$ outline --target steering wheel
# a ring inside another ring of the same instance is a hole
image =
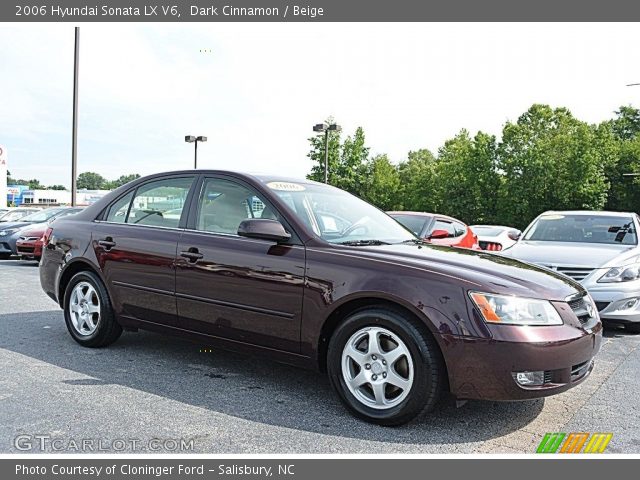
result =
[[[355,223],[343,230],[340,234],[342,237],[346,237],[350,235],[354,232],[360,229],[362,229],[363,230],[362,235],[366,235],[369,231],[369,227],[367,226],[368,225]]]

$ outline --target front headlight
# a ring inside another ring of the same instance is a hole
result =
[[[15,229],[10,229],[0,230],[0,236],[5,236],[10,235],[17,231],[18,229],[13,228]]]
[[[489,294],[477,292],[471,292],[470,296],[486,322],[493,323],[515,325],[559,325],[563,324],[561,317],[553,306],[549,301],[536,299],[502,295]]]
[[[612,283],[625,282],[632,281],[640,279],[640,263],[636,263],[621,267],[616,267],[612,268],[601,277],[598,281],[598,283]]]

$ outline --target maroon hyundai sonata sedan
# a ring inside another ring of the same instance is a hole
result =
[[[366,420],[387,425],[401,424],[432,408],[446,389],[459,399],[519,400],[552,395],[576,386],[590,374],[601,340],[601,324],[591,297],[577,282],[548,270],[497,255],[426,244],[383,212],[342,190],[310,181],[257,176],[221,171],[180,171],[149,176],[124,185],[80,213],[57,221],[48,231],[40,267],[41,284],[48,295],[60,304],[71,337],[85,347],[103,347],[117,340],[123,330],[148,329],[246,352],[261,352],[281,361],[326,371],[339,397],[352,412]]]

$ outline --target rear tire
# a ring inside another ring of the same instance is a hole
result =
[[[413,318],[399,311],[383,307],[373,307],[359,310],[350,315],[335,331],[329,344],[327,368],[331,384],[346,407],[357,416],[369,422],[387,426],[395,426],[409,422],[422,413],[431,410],[437,404],[446,381],[444,362],[438,346],[429,332]]]
[[[74,340],[82,346],[94,348],[107,346],[116,341],[122,333],[122,327],[117,323],[108,293],[101,280],[94,272],[82,271],[73,276],[66,287],[64,297],[64,315],[67,328]]]

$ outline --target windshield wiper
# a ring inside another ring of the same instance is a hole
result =
[[[379,240],[373,239],[367,239],[363,240],[355,240],[340,242],[337,243],[341,245],[356,246],[367,246],[386,245],[390,245],[390,243]]]
[[[407,244],[412,243],[418,245],[431,245],[430,243],[424,240],[416,238],[417,239],[412,239],[406,240],[401,242],[401,244]]]

